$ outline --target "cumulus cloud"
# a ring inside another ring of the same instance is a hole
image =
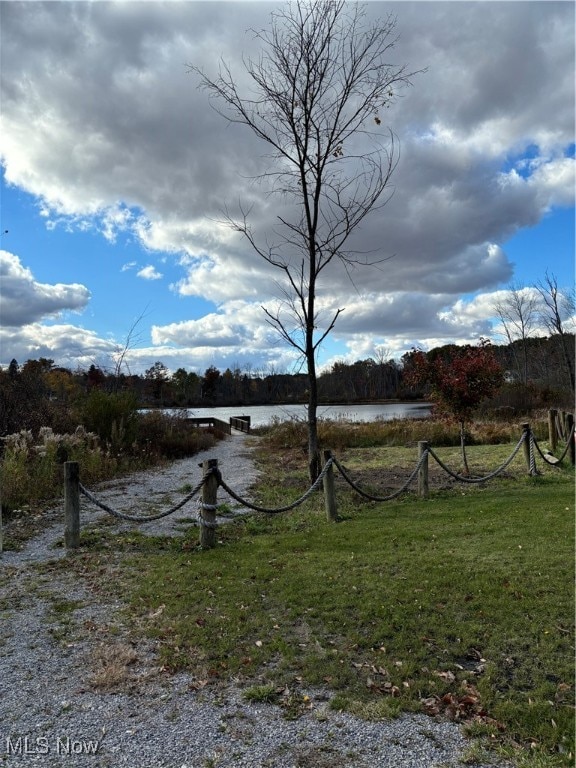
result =
[[[152,342],[157,345],[170,344],[185,347],[211,347],[218,350],[225,348],[244,350],[249,349],[262,351],[278,345],[278,336],[269,324],[265,323],[265,317],[260,305],[242,301],[232,301],[223,306],[220,312],[208,314],[199,319],[152,327]]]
[[[20,259],[12,253],[2,250],[0,254],[0,296],[2,305],[1,318],[3,326],[14,327],[32,323],[42,318],[59,316],[65,310],[81,311],[85,308],[90,298],[90,293],[85,286],[78,284],[47,284],[37,281],[29,268],[22,265]]]
[[[157,280],[162,278],[164,276],[152,265],[148,265],[144,267],[137,272],[137,276],[143,279],[148,280]]]
[[[87,368],[93,363],[106,368],[111,362],[118,347],[114,342],[100,338],[96,333],[68,323],[58,323],[51,325],[34,322],[12,330],[3,326],[0,330],[0,345],[3,351],[3,364],[15,359],[20,362],[41,357],[54,359],[61,365],[66,365],[72,368],[80,367]]]
[[[151,328],[153,344],[167,356],[171,347],[226,351],[226,355],[263,354],[267,327],[257,307],[278,295],[278,274],[253,252],[248,243],[222,224],[223,211],[249,210],[254,233],[269,238],[286,203],[253,179],[267,167],[266,150],[244,126],[229,125],[213,111],[186,63],[198,64],[214,74],[221,56],[242,84],[241,54],[257,54],[251,29],[268,25],[269,3],[37,3],[5,3],[3,9],[2,162],[7,182],[38,197],[48,225],[97,229],[112,244],[121,233],[132,236],[147,251],[166,253],[182,272],[169,286],[180,298],[202,297],[219,306],[218,312],[187,323],[167,323]],[[346,270],[337,264],[322,279],[319,295],[327,310],[347,306],[337,326],[338,337],[355,353],[384,343],[395,349],[415,339],[474,338],[487,331],[488,319],[458,309],[462,294],[491,292],[511,280],[515,270],[506,253],[506,240],[525,227],[535,226],[552,207],[574,203],[574,160],[569,151],[574,138],[574,6],[569,3],[367,3],[369,17],[397,14],[399,38],[393,58],[413,70],[426,69],[385,116],[401,142],[400,162],[393,177],[394,196],[382,210],[365,220],[349,246],[380,261],[379,268]],[[16,327],[87,305],[88,290],[78,285],[41,286],[22,266],[9,285],[3,317]],[[159,281],[163,274],[150,264],[136,273],[147,281]],[[126,262],[121,270],[138,269],[135,262]]]

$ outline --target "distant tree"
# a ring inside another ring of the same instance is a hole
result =
[[[16,361],[12,360],[8,369],[0,369],[0,434],[2,436],[18,431],[23,427],[22,420],[23,410],[21,386],[18,365]],[[28,404],[26,408],[28,411]]]
[[[221,376],[222,393],[224,400],[231,403],[240,399],[241,395],[241,377],[240,370],[236,368],[236,369],[227,368]]]
[[[520,288],[511,284],[508,290],[506,296],[497,303],[495,309],[501,323],[515,360],[517,372],[522,383],[527,384],[529,377],[529,344],[528,339],[536,324],[537,318],[537,300],[533,289],[527,288]],[[517,347],[514,342],[518,342],[522,358],[518,357]]]
[[[87,385],[89,390],[96,388],[100,388],[105,384],[106,377],[102,370],[98,367],[93,364],[91,364],[87,373]]]
[[[166,365],[159,361],[157,361],[149,368],[145,372],[145,378],[151,380],[160,380],[164,381],[168,380],[169,376],[169,371]]]
[[[144,376],[151,383],[153,399],[161,404],[163,404],[163,399],[164,387],[170,377],[168,368],[161,361],[156,361],[151,367],[146,370]]]
[[[59,367],[52,370],[45,374],[46,382],[50,392],[50,397],[55,400],[64,405],[71,402],[79,393],[78,385],[70,370]]]
[[[27,376],[34,377],[40,377],[54,368],[54,360],[47,358],[41,357],[37,359],[30,359],[25,362],[21,370],[21,373]]]
[[[179,368],[172,374],[171,381],[172,386],[176,400],[179,405],[185,405],[189,403],[192,393],[192,389],[190,376],[186,370],[183,367]]]
[[[257,254],[278,270],[283,280],[282,297],[275,311],[264,309],[268,321],[284,341],[298,351],[306,363],[308,381],[308,461],[311,480],[318,476],[320,463],[317,423],[318,391],[316,360],[318,349],[334,327],[342,309],[323,320],[316,307],[320,276],[333,261],[340,262],[347,271],[360,264],[373,265],[382,260],[360,255],[347,245],[350,237],[370,212],[382,207],[390,199],[389,184],[398,156],[392,131],[382,138],[383,114],[410,79],[405,67],[390,63],[395,40],[395,21],[390,15],[387,20],[369,26],[362,6],[342,0],[296,0],[273,12],[270,29],[254,33],[262,48],[257,60],[243,59],[248,85],[242,93],[231,69],[222,63],[217,77],[212,79],[196,66],[191,66],[227,121],[245,125],[270,149],[270,167],[262,176],[282,198],[283,211],[277,216],[278,229],[258,239],[248,222],[248,211],[241,207],[241,218],[226,217],[232,228],[244,235]]]
[[[569,348],[571,335],[567,327],[568,322],[574,320],[575,306],[574,290],[559,290],[557,278],[552,274],[546,272],[544,280],[535,285],[542,300],[542,306],[540,312],[541,319],[551,336],[556,334],[560,339],[562,353],[566,370],[572,391],[575,391],[575,379],[573,359],[570,354]]]
[[[126,362],[126,358],[130,350],[136,346],[142,337],[141,333],[137,331],[139,325],[146,315],[148,305],[143,312],[134,320],[126,336],[123,344],[118,346],[113,356],[114,362],[114,372],[113,377],[114,387],[114,391],[118,391],[120,383],[120,378],[122,371],[124,365],[130,375],[130,371]]]
[[[215,366],[211,366],[205,371],[202,383],[202,397],[211,400],[215,400],[217,395],[219,382],[220,382],[221,374],[219,370]]]
[[[470,345],[460,346],[451,345],[428,353],[415,349],[408,358],[406,377],[411,385],[428,385],[430,389],[430,397],[439,412],[459,422],[462,457],[465,470],[469,474],[469,469],[465,449],[465,423],[471,419],[474,409],[485,399],[492,396],[503,384],[503,371],[488,340],[482,339],[477,348]]]
[[[20,371],[20,367],[16,359],[12,359],[8,367],[8,375],[10,379],[14,379],[18,376]]]
[[[0,433],[5,434],[23,429],[29,429],[36,431],[43,426],[51,426],[51,413],[47,375],[53,367],[54,361],[46,358],[28,359],[19,370],[17,362],[13,360],[6,370],[0,371]]]

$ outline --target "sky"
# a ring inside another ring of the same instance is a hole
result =
[[[190,64],[215,74],[220,59],[228,63],[239,84],[246,83],[241,57],[258,54],[252,30],[267,28],[274,5],[266,2],[18,2],[0,1],[1,41],[0,161],[1,167],[0,365],[43,357],[73,369],[97,365],[110,372],[124,349],[124,372],[142,373],[158,360],[173,371],[181,367],[201,374],[210,366],[260,373],[297,371],[303,363],[266,322],[263,306],[273,311],[281,295],[280,275],[257,255],[246,240],[222,224],[223,211],[250,204],[252,230],[264,239],[285,203],[253,178],[266,167],[265,148],[245,126],[229,123],[213,109]],[[323,318],[344,309],[318,356],[320,366],[381,356],[398,359],[414,346],[426,349],[446,343],[477,343],[482,336],[502,342],[494,309],[510,288],[530,290],[550,272],[568,290],[574,286],[575,5],[571,2],[444,2],[407,0],[393,3],[368,2],[368,19],[396,17],[391,61],[419,73],[383,115],[381,131],[393,130],[400,152],[388,203],[363,221],[355,236],[355,245],[382,260],[378,267],[360,267],[349,274],[337,264],[321,278],[317,299]]]

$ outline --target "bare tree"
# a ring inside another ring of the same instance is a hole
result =
[[[560,337],[562,353],[572,391],[575,391],[575,379],[573,361],[570,356],[567,323],[573,319],[575,310],[575,299],[573,290],[569,291],[559,289],[557,278],[546,271],[544,280],[537,283],[536,288],[542,300],[542,307],[540,313],[541,319],[551,336],[556,335]]]
[[[319,347],[332,330],[343,308],[322,319],[317,310],[318,281],[321,273],[335,260],[347,269],[360,264],[377,264],[377,260],[353,250],[346,242],[368,214],[387,203],[390,179],[399,158],[394,133],[382,129],[382,116],[412,75],[404,66],[388,63],[395,42],[395,18],[369,25],[363,7],[342,0],[297,0],[272,13],[270,29],[253,33],[261,48],[257,58],[242,58],[250,85],[242,94],[229,66],[223,61],[214,80],[194,65],[189,68],[201,77],[201,86],[207,90],[217,111],[231,122],[246,125],[269,148],[270,168],[260,177],[282,196],[284,207],[273,233],[258,238],[248,222],[250,212],[241,207],[238,219],[227,215],[227,223],[246,237],[252,247],[267,263],[280,270],[282,296],[275,310],[263,308],[269,323],[289,345],[298,351],[305,362],[309,384],[308,413],[308,452],[310,477],[315,478],[319,471],[316,358]],[[293,204],[297,214],[290,216],[287,202]]]
[[[134,320],[126,336],[122,347],[118,346],[114,354],[114,369],[113,373],[114,385],[114,391],[117,391],[120,385],[120,379],[123,365],[125,365],[130,375],[130,370],[126,362],[126,357],[129,351],[135,347],[141,339],[141,332],[137,330],[139,325],[146,316],[148,304],[143,312]]]
[[[511,284],[505,298],[496,304],[495,310],[501,322],[515,360],[518,374],[525,385],[528,381],[528,339],[536,324],[537,318],[537,300],[532,288],[520,288]],[[518,346],[514,342],[519,342],[521,357],[518,352]]]

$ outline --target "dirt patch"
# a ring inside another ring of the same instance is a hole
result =
[[[393,493],[405,485],[411,473],[402,467],[389,467],[385,469],[350,469],[344,465],[347,476],[360,490],[372,495],[385,496]],[[449,490],[460,484],[444,472],[431,470],[429,474],[429,488],[435,490]],[[344,488],[350,488],[350,486],[337,469],[335,474],[337,486]],[[417,487],[417,478],[414,479],[407,490],[416,491]]]

